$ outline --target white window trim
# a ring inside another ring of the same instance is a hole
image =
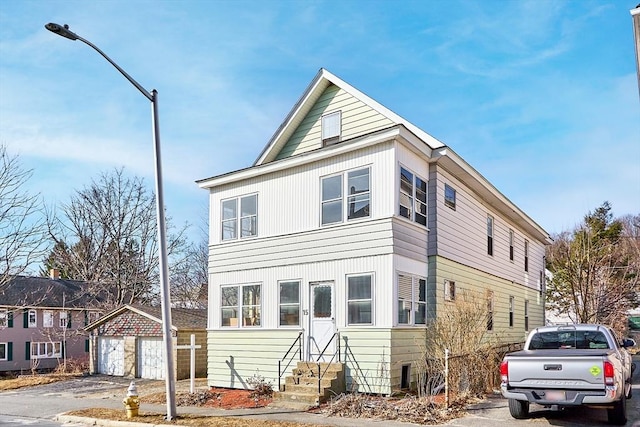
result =
[[[236,288],[238,293],[237,295],[238,303],[235,307],[237,311],[237,325],[222,326],[220,327],[226,329],[245,328],[250,329],[261,328],[264,323],[263,296],[263,284],[258,282],[255,283],[249,283],[226,285],[221,285],[221,297],[222,295],[222,289],[227,288]],[[255,305],[243,305],[243,288],[250,286],[260,286],[260,303],[256,305],[258,309],[260,321],[260,325],[245,325],[243,313],[243,308]],[[222,321],[222,309],[231,307],[233,306],[222,306],[222,301],[220,298],[220,321]]]
[[[292,279],[290,280],[278,280],[278,328],[299,328],[302,321],[302,287],[301,289],[302,279]],[[281,303],[281,290],[280,286],[284,283],[298,283],[298,304],[290,303]],[[288,325],[282,325],[280,321],[280,310],[283,305],[286,306],[291,306],[298,305],[298,324]]]
[[[254,238],[258,236],[259,206],[258,193],[254,192],[234,197],[225,198],[220,200],[220,242],[226,242]],[[242,215],[242,199],[255,196],[256,200],[256,211],[255,215],[245,216]],[[253,234],[246,236],[242,236],[242,220],[245,218],[249,218],[255,216],[255,221],[256,227]],[[232,200],[235,200],[235,219],[224,219],[224,203]],[[224,238],[224,223],[234,221],[235,220],[234,237]]]
[[[370,219],[372,216],[372,168],[370,164],[367,164],[336,173],[322,176],[320,178],[320,183],[319,222],[321,227],[333,226],[339,224],[355,222]],[[350,194],[349,189],[349,173],[363,170],[368,169],[368,189],[369,211],[368,215],[354,218],[349,218],[349,199],[365,193],[355,194]],[[331,199],[323,200],[322,190],[324,180],[340,176],[341,178],[341,193],[340,197]],[[341,219],[338,221],[323,223],[323,207],[325,203],[338,201],[339,199],[341,206]]]
[[[418,174],[412,169],[401,164],[399,166],[397,173],[398,180],[397,185],[397,195],[398,199],[396,205],[397,213],[398,217],[403,218],[422,227],[428,227],[428,207],[429,197],[428,190],[429,180]],[[401,204],[400,199],[400,194],[407,194],[410,198],[411,202],[410,211],[410,217],[406,217],[400,213],[400,208]],[[412,180],[411,184],[412,194],[408,195],[405,191],[402,190],[402,168],[412,175]],[[426,200],[423,202],[417,200],[417,189],[416,180],[419,179],[426,184],[425,192]],[[425,223],[424,225],[417,221],[416,220],[419,205],[425,204],[427,212],[424,215],[418,214],[425,217]]]
[[[509,327],[513,329],[515,322],[515,297],[513,296],[509,296]]]
[[[455,301],[456,297],[456,282],[451,280],[445,279],[444,282],[444,289],[445,301]]]
[[[457,198],[457,193],[456,189],[452,186],[448,184],[444,183],[444,205],[455,211],[456,210]],[[448,197],[447,196],[447,189],[448,189],[453,192],[453,201],[450,201]]]
[[[68,318],[70,314],[70,313],[65,311],[61,311],[59,314],[59,327],[62,328],[68,328]]]
[[[321,120],[321,138],[324,145],[330,145],[339,142],[341,138],[342,121],[341,118],[341,110],[338,110],[322,115]]]
[[[8,343],[6,342],[0,342],[0,346],[4,346],[4,358],[0,358],[0,361],[8,361]]]
[[[58,341],[55,342],[49,341],[45,342],[31,342],[31,359],[43,359],[62,358],[62,342]],[[40,347],[41,343],[45,345],[45,353],[40,355]],[[34,346],[39,352],[35,355],[33,354]],[[56,344],[60,352],[55,352]],[[51,346],[51,354],[47,351]]]
[[[37,328],[37,310],[28,310],[28,328]],[[33,315],[34,322],[31,321],[32,317],[32,313]]]
[[[515,234],[513,230],[509,228],[509,258],[511,262],[514,262],[515,256]]]
[[[3,328],[8,327],[9,321],[8,323],[8,319],[9,313],[7,309],[0,309],[0,328]]]
[[[426,311],[428,298],[426,294],[427,278],[422,276],[400,271],[397,271],[395,277],[395,286],[394,295],[395,299],[394,306],[394,325],[399,326],[424,326],[427,321],[427,315]],[[411,295],[409,319],[407,323],[399,323],[399,315],[398,311],[400,276],[406,276],[411,278]],[[416,314],[420,305],[424,305],[425,309],[425,316],[424,323],[416,323]],[[425,301],[418,301],[419,295],[419,280],[425,280]]]
[[[44,312],[43,310],[43,327],[46,328],[52,328],[54,325],[54,315],[53,311],[49,310],[45,310]]]
[[[346,276],[346,285],[347,285],[345,294],[346,298],[346,309],[347,311],[346,322],[348,326],[373,326],[375,323],[375,311],[374,307],[375,297],[375,274],[372,272],[367,272],[365,273],[360,273],[350,274]],[[348,292],[348,283],[349,278],[354,277],[362,277],[365,276],[369,276],[371,289],[370,288],[371,296],[369,299],[358,299],[350,300]],[[371,322],[367,323],[349,323],[349,317],[348,312],[349,302],[357,302],[359,301],[370,301],[371,307]]]
[[[495,232],[495,220],[493,216],[487,213],[486,225],[487,247],[486,253],[490,256],[494,256],[495,252],[495,242],[494,238]],[[490,222],[491,226],[488,226]]]

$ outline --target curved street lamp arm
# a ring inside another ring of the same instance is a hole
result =
[[[131,83],[150,101],[153,102],[154,100],[153,96],[116,63],[100,49],[94,44],[68,29],[68,25],[61,26],[54,23],[47,23],[44,28],[63,37],[73,40],[79,40],[92,48],[102,56],[112,65]]]

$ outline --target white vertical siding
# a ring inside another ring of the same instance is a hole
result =
[[[309,282],[334,281],[336,326],[339,330],[348,329],[346,309],[347,304],[346,275],[373,273],[373,317],[374,321],[371,327],[391,327],[393,305],[389,303],[393,284],[393,255],[376,255],[378,256],[355,257],[339,260],[316,261],[303,264],[294,264],[221,272],[210,275],[209,292],[209,327],[213,329],[220,328],[221,319],[220,306],[220,285],[258,283],[262,285],[261,299],[262,307],[261,326],[253,328],[241,328],[240,332],[249,336],[259,330],[278,328],[279,318],[279,281],[299,280],[301,284],[301,310],[310,310],[309,291]],[[308,313],[301,316],[301,328],[309,329],[309,318]],[[225,330],[235,330],[232,328],[221,328]],[[300,329],[295,327],[286,327],[290,329]]]
[[[392,142],[377,145],[312,164],[264,175],[259,177],[214,188],[210,193],[210,243],[215,244],[221,242],[221,200],[253,193],[258,194],[258,238],[277,236],[320,229],[320,219],[321,197],[320,193],[321,177],[370,166],[371,194],[371,217],[347,222],[351,224],[365,222],[370,219],[389,217],[393,212],[393,207],[387,196],[393,193],[394,178]],[[225,241],[223,245],[235,244],[235,241]],[[246,241],[252,239],[240,239]]]

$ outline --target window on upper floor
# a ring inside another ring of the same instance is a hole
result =
[[[488,215],[487,218],[487,254],[491,256],[493,256],[493,242],[494,224],[494,220],[492,216]]]
[[[336,175],[321,178],[321,224],[326,225],[343,222],[345,220],[351,220],[369,217],[370,215],[371,194],[370,187],[370,168],[366,167],[349,171]],[[345,204],[344,194],[347,195]]]
[[[513,261],[514,259],[514,234],[513,230],[509,230],[509,257],[510,261]]]
[[[397,287],[397,323],[401,325],[421,324],[425,324],[426,318],[426,279],[421,277],[404,274],[398,274]]]
[[[347,298],[348,324],[373,324],[373,315],[372,311],[373,303],[373,282],[371,273],[364,275],[355,275],[347,277]]]
[[[261,325],[261,284],[248,284],[246,285],[239,285],[225,286],[221,287],[221,316],[222,326],[233,327],[255,327]]]
[[[427,226],[427,181],[419,177],[403,167],[400,167],[399,209],[399,215],[409,219],[424,226]]]
[[[280,326],[300,326],[300,281],[286,281],[279,283],[279,288]]]
[[[44,311],[43,312],[43,327],[48,328],[54,327],[53,326],[53,318],[54,316],[52,311],[46,310]]]
[[[446,206],[454,210],[456,209],[456,190],[452,187],[447,184],[445,184],[444,191],[444,200],[445,206]]]
[[[448,301],[454,301],[456,296],[456,286],[455,281],[448,280],[444,280],[444,288],[445,300]]]
[[[322,116],[321,123],[321,134],[322,142],[323,146],[334,144],[340,141],[341,133],[341,111],[336,111]]]
[[[28,322],[28,328],[36,328],[37,326],[37,311],[35,310],[28,310],[27,316]]]
[[[524,242],[524,271],[527,272],[529,271],[529,243],[526,239]]]
[[[68,328],[72,325],[71,324],[70,312],[63,311],[59,313],[59,326],[62,328]]]
[[[257,194],[253,194],[236,198],[224,200],[222,202],[222,240],[233,240],[239,237],[242,238],[252,237],[257,235],[258,216],[257,211],[257,202],[258,198]]]
[[[8,311],[5,309],[0,309],[0,328],[3,328],[8,327]]]

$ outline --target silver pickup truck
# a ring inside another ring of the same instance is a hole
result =
[[[608,421],[613,424],[622,425],[626,423],[626,399],[630,398],[632,392],[631,381],[634,364],[626,348],[636,344],[631,340],[623,340],[619,345],[610,329],[602,325],[582,324],[541,327],[530,332],[523,350],[507,354],[502,362],[500,370],[502,395],[509,399],[509,408],[511,416],[517,419],[528,418],[530,402],[557,410],[570,406],[595,406],[608,409]]]

